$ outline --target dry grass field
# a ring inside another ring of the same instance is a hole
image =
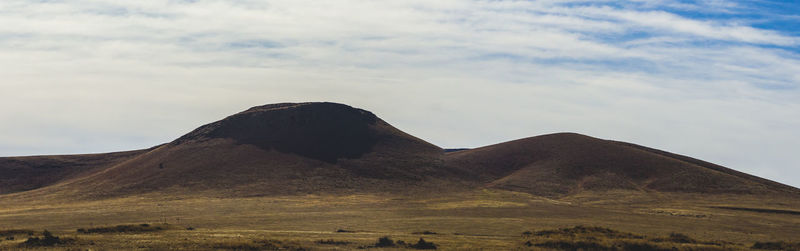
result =
[[[329,195],[235,198],[166,196],[157,194],[97,201],[43,203],[5,200],[0,210],[0,249],[97,250],[282,250],[412,249],[421,237],[441,250],[572,250],[579,245],[600,250],[652,250],[656,248],[676,248],[688,250],[748,250],[758,243],[777,242],[800,243],[800,215],[790,213],[800,205],[796,198],[770,198],[724,195],[711,198],[680,194],[644,194],[625,191],[596,194],[582,194],[556,199],[500,190],[481,190],[472,192],[432,196],[405,196],[370,194],[341,196]],[[39,237],[45,228],[66,242],[52,246],[32,246],[23,243],[30,238]],[[377,247],[378,238],[385,237],[406,243],[392,247]],[[120,225],[132,225],[129,230],[116,231],[114,227]],[[735,210],[730,208],[771,209],[776,211]],[[145,230],[135,228],[141,224],[149,224]],[[609,234],[607,228],[622,234]],[[793,248],[785,245],[781,249]]]

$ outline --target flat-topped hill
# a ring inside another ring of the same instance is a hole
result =
[[[668,192],[710,194],[799,194],[798,189],[692,158],[628,143],[599,139],[572,133],[544,135],[473,149],[445,150],[394,128],[371,112],[336,103],[283,103],[255,107],[200,127],[173,141],[150,149],[117,153],[86,155],[0,158],[0,194],[11,194],[15,196],[45,196],[67,198],[101,198],[152,193],[183,195],[190,194],[217,194],[227,196],[248,196],[323,193],[433,193],[488,188],[504,189],[551,197],[558,197],[589,191],[625,190],[647,192]]]

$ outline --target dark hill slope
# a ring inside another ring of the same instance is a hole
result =
[[[797,189],[719,166],[682,156],[621,142],[603,140],[572,133],[561,133],[522,139],[475,149],[448,153],[445,158],[447,166],[463,170],[491,187],[526,192],[538,195],[551,196],[560,196],[583,191],[600,191],[617,189],[668,192],[711,193],[762,193],[779,192],[798,193]]]
[[[146,150],[141,150],[137,151],[133,151],[99,154],[69,155],[43,156],[17,157],[8,157],[0,158],[0,194],[4,194],[30,190],[51,185],[63,181],[107,168],[146,152]]]
[[[370,112],[332,103],[304,103],[300,104],[284,103],[255,107],[216,122],[203,126],[176,140],[173,144],[182,144],[217,138],[225,138],[232,139],[241,144],[250,144],[266,150],[276,150],[281,152],[292,153],[302,156],[330,163],[336,163],[339,158],[357,158],[368,152],[383,138],[397,136],[396,133],[382,133],[375,130],[379,123],[386,124]],[[424,148],[436,148],[423,144],[418,145]]]
[[[151,192],[188,193],[216,193],[238,196],[297,194],[316,192],[342,193],[355,192],[404,191],[410,186],[445,186],[440,182],[455,181],[443,166],[441,159],[442,149],[398,130],[369,112],[336,103],[301,103],[297,104],[278,104],[255,107],[213,123],[205,125],[174,141],[112,167],[73,181],[49,187],[40,193],[58,193],[70,191],[92,197],[126,195]]]

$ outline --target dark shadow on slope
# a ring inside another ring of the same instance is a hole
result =
[[[372,147],[378,142],[378,135],[370,128],[378,122],[378,118],[370,112],[345,105],[333,103],[304,103],[300,104],[284,103],[255,107],[241,113],[233,115],[223,120],[201,127],[174,142],[180,143],[192,140],[207,138],[228,138],[233,139],[240,143],[254,145],[267,150],[274,149],[282,152],[291,153],[335,164],[339,158],[357,158],[371,151]]]

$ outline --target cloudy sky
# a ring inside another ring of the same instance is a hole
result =
[[[800,28],[800,4],[789,1],[671,1],[485,1],[451,0],[373,1],[347,0],[312,1],[294,0],[2,0],[0,10],[0,156],[104,152],[144,148],[173,140],[194,128],[252,106],[276,102],[335,101],[369,110],[401,129],[445,148],[481,146],[541,134],[570,131],[608,139],[622,140],[687,155],[800,187]]]

